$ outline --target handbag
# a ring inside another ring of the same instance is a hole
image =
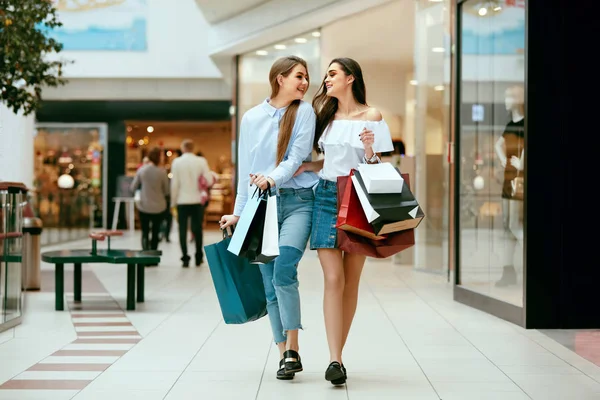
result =
[[[369,257],[378,258],[387,258],[413,246],[415,243],[414,229],[405,230],[389,234],[385,239],[379,240],[375,240],[364,237],[351,232],[338,229],[337,234],[338,248],[348,253],[361,254]]]
[[[257,320],[267,315],[267,304],[262,275],[259,269],[251,265],[248,259],[234,255],[228,249],[231,238],[224,229],[222,241],[204,247],[205,252],[223,318],[226,324],[241,324]]]
[[[266,211],[267,200],[261,191],[257,188],[251,197],[247,201],[241,214],[228,246],[228,251],[238,256],[247,258],[254,260],[259,254],[263,234]]]
[[[348,176],[339,176],[337,179],[337,188],[338,214],[336,228],[354,233],[374,240],[380,240],[386,237],[382,235],[378,236],[374,232],[373,226],[369,224],[362,207],[356,191],[351,181],[351,177],[355,174],[353,169]]]
[[[357,191],[358,195],[369,221],[373,227],[376,235],[384,235],[394,232],[418,227],[425,215],[411,191],[409,185],[408,174],[402,174],[403,180],[403,188],[401,193],[378,194],[368,194],[359,171],[355,171],[352,181]],[[376,213],[376,218],[372,213]]]
[[[251,263],[256,264],[265,264],[270,262],[280,255],[279,248],[279,229],[277,203],[277,196],[271,194],[271,188],[269,183],[267,188],[261,196],[266,197],[266,202],[264,222],[262,232],[262,236],[260,237],[257,256],[251,260]]]

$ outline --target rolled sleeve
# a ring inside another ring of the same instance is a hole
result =
[[[291,179],[302,163],[311,153],[315,134],[316,116],[314,111],[310,105],[302,107],[298,110],[297,124],[294,126],[298,129],[292,136],[287,156],[268,176],[274,180],[276,186],[279,187],[290,179]]]

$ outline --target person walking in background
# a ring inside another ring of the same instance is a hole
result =
[[[191,227],[195,240],[195,266],[203,264],[203,245],[204,191],[203,185],[210,187],[214,182],[214,177],[205,158],[197,156],[193,153],[194,145],[191,140],[184,140],[181,145],[182,155],[173,160],[171,168],[171,207],[177,207],[177,219],[179,227],[179,239],[182,255],[181,260],[184,267],[189,267],[190,258],[188,254],[187,239],[188,224],[191,218]]]
[[[375,108],[367,106],[366,89],[360,64],[349,58],[337,58],[332,61],[313,103],[317,116],[314,147],[324,152],[324,159],[302,165],[296,174],[308,171],[319,172],[320,179],[316,189],[310,246],[317,251],[324,275],[324,310],[325,324],[330,354],[330,363],[326,370],[325,379],[335,385],[344,384],[347,378],[347,372],[342,360],[342,354],[357,307],[359,283],[366,256],[343,252],[337,246],[337,178],[348,174],[361,163],[371,164],[381,162],[377,153],[393,151],[390,131],[380,112]]]
[[[166,172],[163,168],[159,167],[161,155],[161,150],[155,146],[148,154],[148,162],[139,168],[131,185],[132,192],[140,189],[139,201],[137,201],[137,206],[139,213],[142,232],[142,250],[156,250],[158,246],[160,229],[165,211],[169,208],[166,199],[169,194],[169,180]],[[151,239],[149,237],[151,231]]]
[[[291,56],[278,59],[271,67],[269,78],[272,91],[271,96],[245,113],[241,121],[240,130],[238,173],[239,179],[234,214],[222,216],[220,222],[221,229],[237,223],[247,201],[251,184],[265,190],[269,185],[276,189],[279,230],[279,255],[274,261],[260,265],[267,301],[267,308],[274,340],[279,349],[280,360],[276,378],[282,380],[290,380],[303,369],[300,357],[298,335],[301,324],[301,309],[297,271],[298,265],[305,251],[310,233],[314,195],[312,187],[319,181],[317,175],[309,172],[292,177],[303,161],[310,160],[315,127],[315,114],[310,104],[302,101],[310,83],[306,62],[298,57]]]

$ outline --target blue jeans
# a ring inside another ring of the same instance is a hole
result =
[[[260,265],[267,301],[267,308],[275,343],[281,343],[286,341],[286,331],[302,329],[300,300],[297,275],[297,268],[306,248],[310,234],[314,197],[313,189],[293,189],[281,188],[277,200],[279,231],[279,245],[280,255],[272,262]]]

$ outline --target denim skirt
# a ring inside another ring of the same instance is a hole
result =
[[[323,248],[337,248],[337,228],[336,228],[338,209],[337,208],[337,183],[331,181],[320,179],[315,191],[314,207],[312,218],[312,229],[310,243],[311,250]]]

